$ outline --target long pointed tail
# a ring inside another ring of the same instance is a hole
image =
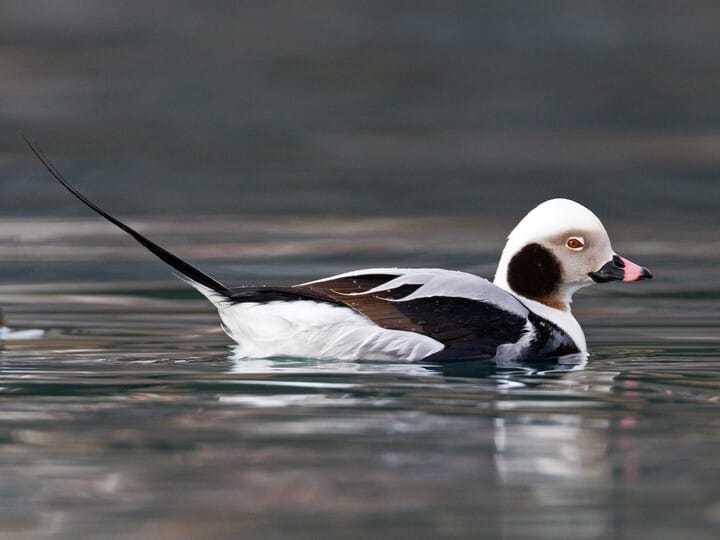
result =
[[[22,134],[23,138],[32,151],[54,178],[79,200],[106,219],[131,236],[138,242],[163,261],[170,265],[184,276],[194,285],[196,284],[213,291],[219,295],[226,298],[232,295],[230,289],[221,283],[165,249],[114,217],[93,203],[73,187],[68,182],[38,146]]]

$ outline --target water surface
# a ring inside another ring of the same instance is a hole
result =
[[[0,222],[0,246],[6,260],[0,298],[12,327],[45,329],[42,339],[4,343],[0,359],[0,514],[4,538],[41,537],[189,538],[194,537],[398,537],[574,537],[715,538],[720,527],[720,490],[717,451],[720,440],[720,362],[717,255],[708,245],[638,237],[622,246],[624,253],[654,268],[655,281],[594,288],[577,296],[576,312],[585,327],[592,354],[587,364],[493,366],[487,363],[460,364],[451,368],[395,362],[333,362],[297,359],[235,359],[211,306],[119,234],[84,220],[33,222],[39,233],[23,219]],[[397,260],[404,264],[457,267],[491,275],[496,245],[490,227],[466,220],[303,220],[255,223],[250,232],[217,235],[232,228],[233,220],[217,218],[194,225],[153,219],[138,220],[141,228],[232,283],[296,282],[332,271]],[[345,251],[349,239],[364,247],[353,256]]]

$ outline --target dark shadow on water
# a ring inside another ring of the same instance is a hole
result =
[[[588,354],[575,354],[552,358],[547,358],[535,360],[527,360],[521,361],[509,359],[469,360],[425,365],[428,369],[449,377],[476,378],[494,378],[506,376],[521,375],[525,376],[532,375],[545,375],[551,373],[563,373],[582,370],[587,364]]]

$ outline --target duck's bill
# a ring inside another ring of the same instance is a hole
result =
[[[598,271],[589,273],[589,277],[598,283],[602,283],[612,281],[624,281],[629,282],[652,278],[651,272],[646,268],[638,265],[629,260],[614,254],[612,260],[603,265]]]

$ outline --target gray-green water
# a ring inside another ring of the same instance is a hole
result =
[[[0,7],[0,305],[13,329],[45,329],[43,338],[0,344],[0,538],[538,538],[714,539],[720,537],[720,180],[720,5],[716,2],[493,1],[367,2],[127,2],[7,0]],[[516,366],[464,365],[447,368],[399,363],[236,360],[211,307],[163,266],[60,189],[24,147],[18,129],[34,137],[83,192],[228,284],[287,284],[369,266],[435,266],[492,275],[505,235],[529,207],[557,195],[577,199],[602,217],[618,252],[654,270],[652,282],[595,286],[577,296],[574,309],[593,352],[587,365]]]
[[[402,363],[308,361],[303,359],[235,360],[211,306],[118,233],[94,221],[0,221],[0,243],[7,273],[0,297],[13,327],[46,329],[43,339],[5,344],[0,361],[0,513],[4,539],[56,535],[67,538],[334,537],[575,537],[715,538],[720,527],[720,462],[720,353],[716,240],[709,238],[696,244],[669,238],[621,243],[622,250],[652,267],[657,279],[641,284],[598,286],[577,298],[576,311],[585,328],[593,355],[587,365],[496,367],[480,364],[443,369]],[[361,263],[381,263],[397,257],[405,263],[447,265],[490,273],[496,243],[479,222],[389,219],[381,221],[302,220],[255,223],[250,234],[226,234],[233,220],[216,218],[195,225],[142,219],[144,231],[206,261],[203,267],[245,283],[264,277],[285,284]],[[349,256],[344,247],[351,239],[364,246],[361,255]],[[248,262],[235,266],[227,261],[228,252]],[[167,231],[186,229],[182,242]],[[161,276],[151,282],[143,278],[149,272]]]

